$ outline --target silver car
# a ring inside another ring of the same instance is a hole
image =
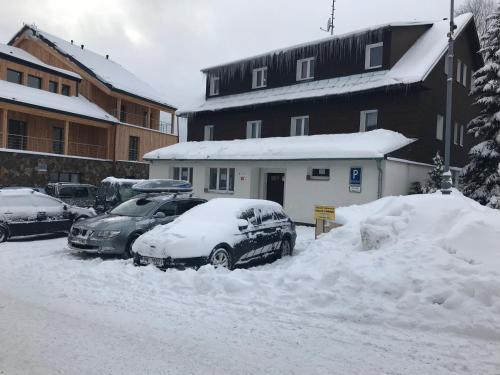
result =
[[[127,201],[116,207],[107,213],[75,223],[72,227],[68,239],[68,247],[72,250],[80,252],[100,254],[119,255],[128,259],[131,255],[132,244],[139,236],[158,225],[169,223],[191,208],[207,201],[187,194],[158,193],[160,194],[143,194]]]

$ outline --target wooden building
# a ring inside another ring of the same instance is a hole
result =
[[[47,182],[70,181],[97,183],[103,178],[112,175],[119,177],[148,177],[148,165],[141,157],[149,151],[179,142],[175,122],[175,108],[164,100],[154,89],[108,57],[99,55],[72,41],[68,42],[31,26],[25,26],[6,44],[0,45],[0,185],[44,186]]]

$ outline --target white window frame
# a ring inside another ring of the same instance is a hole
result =
[[[309,131],[309,118],[308,114],[303,116],[299,116],[293,117],[291,118],[290,133],[291,136],[301,136],[308,135]],[[301,123],[301,134],[296,134],[296,121],[298,120],[302,120]],[[305,128],[305,122],[306,118],[308,121],[308,126],[307,133],[306,135]]]
[[[194,171],[193,168],[194,167],[188,167],[174,166],[172,169],[172,178],[175,179],[175,170],[177,169],[179,170],[178,175],[178,180],[184,181],[188,182],[192,184]],[[188,180],[183,180],[182,178],[182,174],[183,170],[187,170],[187,174]]]
[[[214,125],[205,125],[204,128],[204,141],[213,141],[214,137]]]
[[[329,181],[332,176],[332,169],[328,167],[316,166],[312,167],[310,167],[308,171],[307,180],[318,180]],[[313,176],[313,170],[328,170],[328,176]]]
[[[463,64],[462,69],[462,83],[464,87],[467,87],[467,82],[468,66],[465,64]]]
[[[308,57],[310,58],[306,58],[297,60],[296,69],[296,80],[299,81],[309,80],[314,78],[314,75],[311,74],[312,69],[311,68],[311,61],[315,61],[316,57]],[[303,62],[307,62],[307,75],[306,77],[302,77],[302,64]]]
[[[246,138],[248,139],[257,138],[261,138],[261,134],[262,122],[261,120],[254,120],[252,121],[248,121],[247,123],[246,134]],[[256,128],[256,132],[255,136],[256,137],[252,136],[253,130],[252,132],[254,125]]]
[[[454,127],[454,132],[453,136],[454,144],[457,145],[458,145],[458,132],[459,126],[457,122],[455,122]]]
[[[464,125],[460,125],[459,141],[459,145],[463,147],[464,135]]]
[[[445,55],[444,60],[444,71],[445,75],[448,75],[448,55]]]
[[[461,83],[462,77],[461,78],[462,70],[462,61],[459,59],[457,59],[457,68],[456,81],[459,83]]]
[[[374,48],[383,47],[384,42],[381,42],[377,43],[366,45],[365,52],[365,70],[375,69],[380,68],[383,66],[383,62],[381,65],[371,66],[371,57],[370,50]]]
[[[253,69],[252,76],[252,88],[255,89],[260,88],[267,87],[267,72],[268,68],[266,67],[263,67],[259,68]],[[259,71],[260,72],[262,72],[262,81],[260,85],[259,85],[257,81]]]
[[[209,95],[212,96],[219,95],[220,89],[220,77],[218,76],[211,76],[210,79]],[[216,87],[215,82],[217,82],[217,86]]]
[[[443,138],[444,130],[444,116],[439,114],[437,115],[436,132],[436,139],[442,141],[444,137]]]
[[[378,127],[378,109],[375,109],[371,110],[366,110],[360,111],[360,132],[366,132],[366,118],[368,114],[375,113],[377,114],[377,129]]]
[[[234,193],[236,178],[236,172],[235,168],[229,167],[208,167],[208,185],[207,190],[208,192],[225,193]],[[210,173],[211,169],[216,169],[217,171],[216,185],[216,189],[211,189],[210,186]],[[220,180],[221,170],[226,170],[227,181],[226,188],[221,190],[220,185]],[[233,190],[230,190],[230,184],[231,186],[230,179],[231,173],[229,172],[233,169]]]

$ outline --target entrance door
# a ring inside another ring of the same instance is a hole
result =
[[[284,173],[267,173],[267,184],[266,199],[272,201],[276,202],[283,205],[284,197],[284,177],[285,177]]]

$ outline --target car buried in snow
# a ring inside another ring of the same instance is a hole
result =
[[[230,269],[263,258],[277,258],[292,255],[296,238],[295,225],[278,203],[264,200],[231,198],[216,198],[194,208],[170,224],[159,226],[138,238],[133,247],[134,264],[138,266],[154,265],[161,269],[190,267],[197,268],[207,264]]]
[[[206,202],[206,200],[195,197],[189,191],[193,189],[190,184],[183,181],[169,180],[148,180],[134,185],[134,191],[139,194],[107,212],[73,226],[68,237],[68,246],[70,250],[77,252],[108,255],[118,255],[128,259],[131,255],[131,247],[138,237],[158,225],[169,223],[193,207]]]
[[[68,233],[73,223],[96,215],[94,209],[87,209],[68,205],[60,200],[42,193],[40,193],[32,189],[0,189],[0,242],[4,242],[10,238],[15,237],[55,233]]]

